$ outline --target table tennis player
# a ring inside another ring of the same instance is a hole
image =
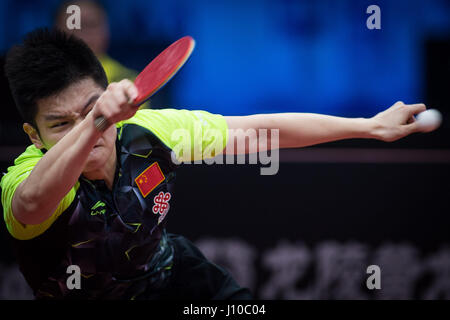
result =
[[[362,138],[395,141],[419,130],[413,116],[427,108],[422,104],[406,105],[399,102],[371,118],[346,118],[310,113],[283,113],[228,117],[199,110],[194,111],[170,109],[155,110],[145,109],[139,110],[128,102],[138,95],[135,85],[128,80],[108,84],[103,68],[89,47],[81,40],[57,30],[38,29],[28,34],[21,45],[13,47],[8,53],[5,70],[16,105],[24,120],[23,128],[32,143],[14,162],[1,181],[4,218],[21,271],[38,299],[252,299],[252,292],[238,284],[227,270],[207,260],[197,247],[185,237],[167,232],[166,225],[174,192],[175,172],[178,166],[173,160],[172,132],[181,128],[192,134],[194,144],[226,153],[235,137],[228,133],[235,129],[279,129],[279,148],[297,148],[341,139]],[[78,266],[81,273],[80,289],[67,287],[68,269],[72,265]],[[196,133],[196,126],[221,132],[221,139]],[[107,120],[99,125],[98,117]]]

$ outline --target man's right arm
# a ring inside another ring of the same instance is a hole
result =
[[[76,183],[82,172],[90,153],[102,134],[95,126],[95,119],[101,115],[112,125],[116,122],[130,118],[136,112],[137,108],[128,104],[128,99],[137,96],[137,91],[133,83],[127,80],[110,85],[97,101],[92,111],[77,125],[60,140],[41,158],[27,178],[17,187],[12,200],[12,211],[16,219],[23,224],[36,225],[45,221],[53,214],[60,202]]]

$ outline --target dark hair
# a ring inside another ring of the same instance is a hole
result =
[[[24,120],[35,125],[34,119],[37,112],[37,100],[56,94],[71,85],[85,78],[92,78],[99,86],[106,88],[109,83],[103,68],[91,49],[81,39],[55,29],[40,28],[29,33],[25,37],[22,45],[14,46],[8,53],[6,58],[5,71],[15,103]]]

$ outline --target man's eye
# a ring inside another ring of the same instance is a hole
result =
[[[60,127],[65,125],[69,123],[66,121],[62,122],[60,122],[53,125],[50,127],[53,128]]]

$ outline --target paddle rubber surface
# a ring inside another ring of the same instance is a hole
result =
[[[177,72],[185,63],[194,49],[195,43],[194,39],[190,36],[186,36],[173,43],[162,52],[146,66],[144,70],[139,74],[134,82],[138,90],[138,96],[133,102],[134,105],[138,105],[142,104],[166,84]]]

